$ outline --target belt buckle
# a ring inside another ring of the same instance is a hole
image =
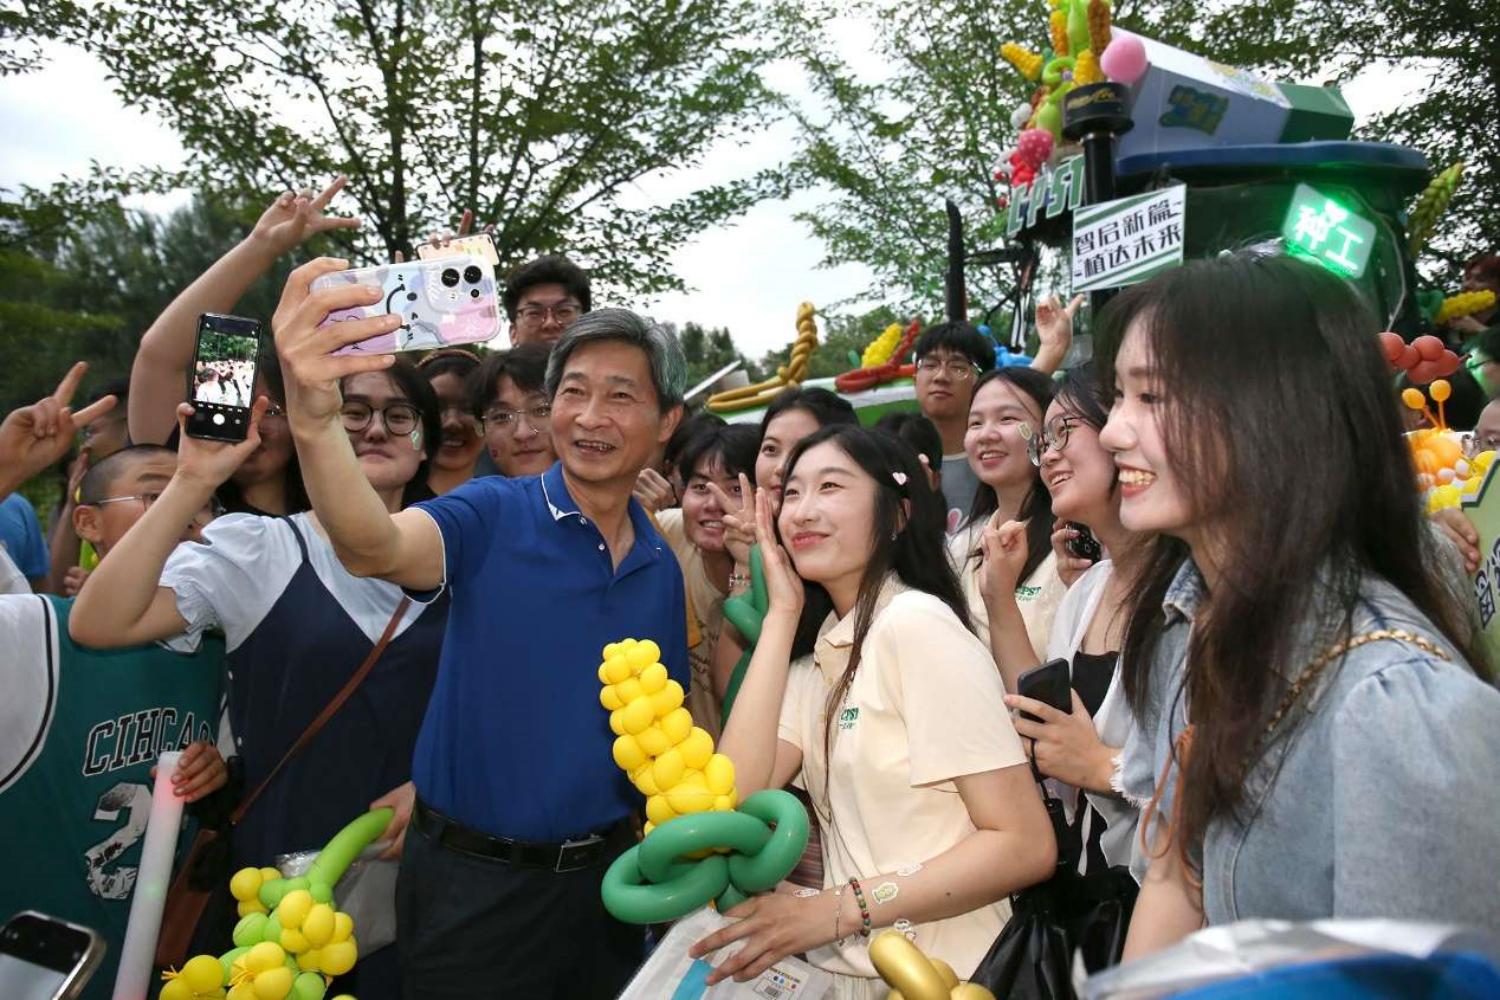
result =
[[[554,873],[564,873],[580,870],[588,866],[587,862],[571,864],[566,863],[569,851],[581,848],[593,847],[603,842],[604,837],[595,835],[579,840],[567,840],[560,845],[557,859],[554,865]]]

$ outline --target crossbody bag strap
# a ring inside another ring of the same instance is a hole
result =
[[[403,597],[382,634],[359,667],[335,696],[312,721],[262,781],[247,794],[230,816],[230,825],[238,825],[254,803],[285,766],[312,741],[364,681],[391,641],[411,602],[410,597]]]

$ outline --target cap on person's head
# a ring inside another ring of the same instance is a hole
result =
[[[521,299],[527,290],[541,285],[559,284],[578,302],[581,313],[590,313],[592,306],[590,281],[587,272],[562,255],[545,255],[516,267],[506,278],[502,299],[508,319],[515,323]]]
[[[622,342],[636,347],[645,352],[660,411],[664,413],[682,404],[686,386],[686,362],[676,337],[662,326],[629,310],[618,308],[608,308],[588,313],[569,326],[551,352],[546,375],[546,393],[549,399],[555,396],[568,360],[573,352],[586,344],[602,342]]]
[[[941,349],[966,356],[983,373],[995,367],[995,347],[993,341],[978,330],[976,326],[965,321],[948,321],[933,325],[922,332],[914,346],[914,357],[919,360],[928,354]]]

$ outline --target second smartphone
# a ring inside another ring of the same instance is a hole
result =
[[[193,437],[236,442],[243,441],[247,436],[260,351],[261,325],[257,319],[207,313],[200,316],[188,397],[195,410],[187,422],[186,433]]]

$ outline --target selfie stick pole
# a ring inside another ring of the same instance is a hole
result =
[[[174,794],[172,777],[179,763],[180,751],[166,751],[159,755],[150,813],[113,995],[113,1000],[145,1000],[149,990],[158,935],[184,808],[184,801]]]

